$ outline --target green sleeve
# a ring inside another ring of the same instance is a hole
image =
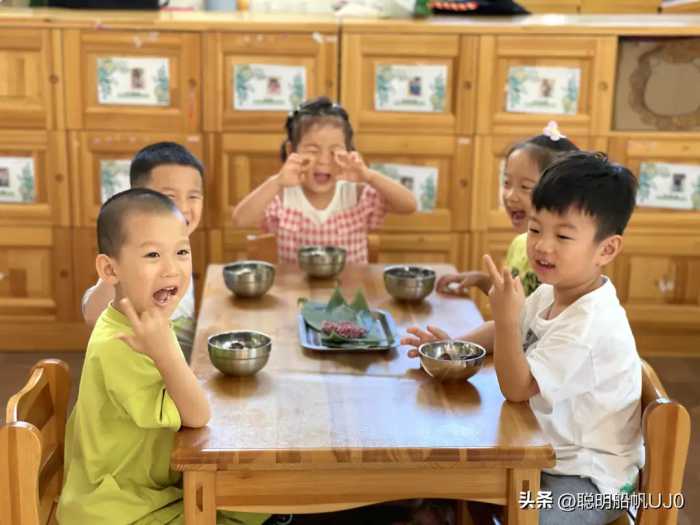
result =
[[[139,427],[144,429],[167,428],[178,430],[182,424],[178,409],[167,391],[161,374],[151,359],[147,356],[137,352],[121,341],[114,341],[103,349],[99,358],[103,369],[107,393],[113,403],[123,411],[124,417],[128,417]]]

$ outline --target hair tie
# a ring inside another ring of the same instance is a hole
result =
[[[552,120],[548,122],[547,126],[543,130],[543,134],[553,141],[556,142],[563,138],[567,137],[561,133],[556,122]]]

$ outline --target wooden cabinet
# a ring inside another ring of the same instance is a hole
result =
[[[64,127],[63,102],[63,95],[61,77],[61,66],[62,62],[60,32],[57,30],[15,29],[1,28],[2,38],[0,42],[0,115],[0,128],[60,129]]]
[[[361,134],[356,139],[356,146],[368,166],[385,173],[394,173],[394,177],[407,180],[417,197],[420,212],[410,215],[387,215],[382,231],[408,232],[443,231],[466,231],[469,227],[468,206],[471,194],[471,156],[472,148],[471,139],[463,137],[445,136],[431,136],[429,140],[422,136],[390,134]],[[410,170],[416,167],[432,168],[413,176]],[[404,178],[402,170],[408,170]]]
[[[204,130],[209,131],[282,131],[287,113],[305,100],[322,94],[336,100],[337,94],[337,37],[334,31],[326,33],[319,32],[297,33],[215,33],[207,35],[204,42]]]
[[[76,226],[90,226],[95,224],[101,204],[111,195],[129,188],[129,170],[130,162],[134,154],[146,145],[162,141],[174,141],[182,144],[201,160],[204,149],[201,135],[192,135],[165,133],[120,132],[71,132],[69,136],[70,144],[70,161],[71,169],[73,220]]]
[[[430,263],[443,262],[458,265],[460,261],[460,239],[458,234],[436,233],[420,233],[404,234],[382,233],[379,236],[379,251],[378,262],[383,263],[401,264],[420,263]]]
[[[0,130],[0,225],[20,224],[24,226],[35,225],[69,227],[70,221],[69,173],[67,162],[66,132],[51,132],[35,130]]]
[[[341,67],[341,99],[350,116],[355,130],[362,133],[384,131],[424,134],[441,133],[469,134],[473,132],[476,67],[478,41],[476,37],[460,37],[456,35],[442,35],[348,34],[343,36]]]
[[[538,134],[541,130],[536,130],[529,135],[521,136],[510,135],[484,136],[477,136],[475,145],[474,182],[472,203],[470,207],[471,213],[471,229],[476,230],[506,229],[511,228],[511,223],[504,210],[502,202],[502,175],[505,168],[505,156],[512,146],[530,136]],[[580,148],[585,150],[606,151],[606,138],[591,138],[584,136],[570,136],[569,138]]]
[[[211,196],[207,205],[211,227],[235,228],[231,214],[232,208],[254,189],[272,175],[276,174],[281,169],[280,148],[284,137],[279,133],[267,134],[227,134],[210,136],[216,176],[207,178],[207,194]]]
[[[65,62],[67,120],[69,129],[110,130],[168,130],[175,133],[197,132],[200,128],[200,35],[195,33],[147,31],[96,31],[64,30],[64,55],[71,58]]]
[[[632,138],[614,137],[610,139],[609,157],[629,168],[639,178],[638,203],[630,222],[630,228],[660,229],[664,228],[677,233],[681,230],[692,231],[697,235],[700,230],[700,176],[695,174],[700,173],[700,151],[697,146],[697,139],[675,137],[667,135],[652,137],[642,135]],[[694,209],[682,209],[682,207],[694,207]]]
[[[700,238],[696,233],[692,235],[672,234],[647,234],[627,233],[624,238],[623,252],[615,261],[612,275],[620,300],[625,308],[633,328],[638,346],[643,351],[650,350],[663,353],[686,352],[697,349],[697,344],[700,339],[700,250]]]
[[[479,64],[479,89],[477,133],[482,134],[530,133],[543,129],[549,120],[556,120],[565,133],[585,135],[606,133],[610,125],[617,42],[615,37],[521,36],[483,36],[480,43]]]

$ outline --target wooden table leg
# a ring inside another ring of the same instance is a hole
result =
[[[507,500],[505,516],[507,525],[538,525],[539,515],[539,511],[536,505],[533,505],[528,508],[521,508],[520,502],[521,494],[529,492],[529,499],[537,503],[540,486],[540,469],[510,469],[508,472],[508,481]]]
[[[184,499],[185,521],[186,525],[216,525],[216,473],[213,471],[184,471]]]

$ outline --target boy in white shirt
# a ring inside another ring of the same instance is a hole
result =
[[[563,494],[622,494],[634,490],[643,459],[641,435],[641,364],[626,314],[619,302],[613,283],[601,272],[621,251],[623,233],[635,204],[637,182],[630,170],[610,163],[602,154],[575,152],[563,157],[546,169],[532,194],[534,212],[529,221],[527,245],[528,258],[542,285],[526,300],[519,280],[505,270],[499,272],[488,254],[484,258],[494,283],[489,295],[494,320],[459,338],[476,342],[493,352],[498,381],[504,397],[510,401],[528,401],[540,425],[555,449],[557,464],[542,474],[541,491],[551,491],[553,508],[540,510],[540,525],[564,525],[569,524],[606,525],[622,513],[619,509],[591,508],[561,509],[557,503]],[[408,331],[416,337],[403,338],[402,343],[415,346],[448,335],[434,326],[426,332],[414,327]]]

